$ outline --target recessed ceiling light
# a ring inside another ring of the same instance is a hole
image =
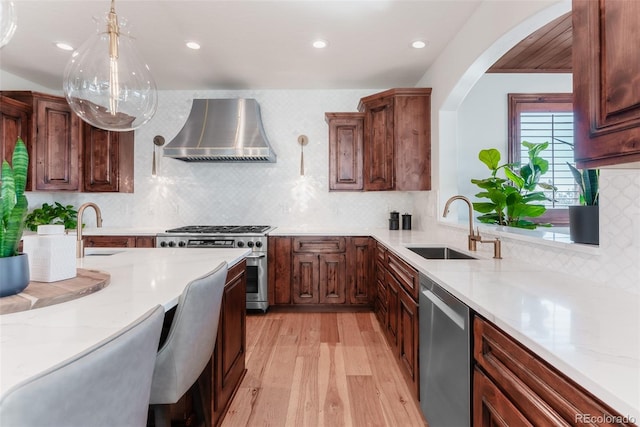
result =
[[[60,49],[67,51],[73,51],[74,49],[72,46],[66,43],[62,42],[58,42],[54,44]]]
[[[426,42],[420,40],[416,40],[411,43],[411,47],[415,48],[416,49],[421,49],[427,46]]]
[[[319,39],[314,41],[313,40],[312,46],[315,48],[320,49],[324,48],[328,46],[328,42],[324,40]]]
[[[201,47],[199,43],[192,41],[190,41],[186,43],[186,46],[191,49],[196,50],[200,49]]]

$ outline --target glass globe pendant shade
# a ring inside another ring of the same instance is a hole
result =
[[[15,10],[14,2],[0,1],[0,48],[6,45],[12,38],[17,28],[17,16]]]
[[[137,52],[128,31],[126,20],[121,19],[119,23],[113,9],[101,20],[95,19],[98,24],[97,33],[74,52],[64,71],[63,87],[66,99],[75,113],[94,127],[112,131],[127,131],[136,129],[149,121],[157,110],[157,92],[155,83],[148,67]]]

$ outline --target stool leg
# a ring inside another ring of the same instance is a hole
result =
[[[155,427],[171,427],[171,420],[170,405],[166,404],[158,404],[153,406]]]

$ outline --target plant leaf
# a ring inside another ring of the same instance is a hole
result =
[[[491,170],[497,170],[501,157],[500,153],[497,149],[491,148],[492,149],[487,149],[479,151],[479,160],[483,162]]]

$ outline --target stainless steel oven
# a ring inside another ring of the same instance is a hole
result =
[[[266,312],[268,308],[268,300],[267,296],[268,282],[267,255],[267,233],[274,228],[270,226],[187,226],[169,230],[156,236],[156,246],[162,248],[248,248],[252,251],[246,258],[247,266],[246,279],[247,277],[246,303],[247,309],[258,309]]]

